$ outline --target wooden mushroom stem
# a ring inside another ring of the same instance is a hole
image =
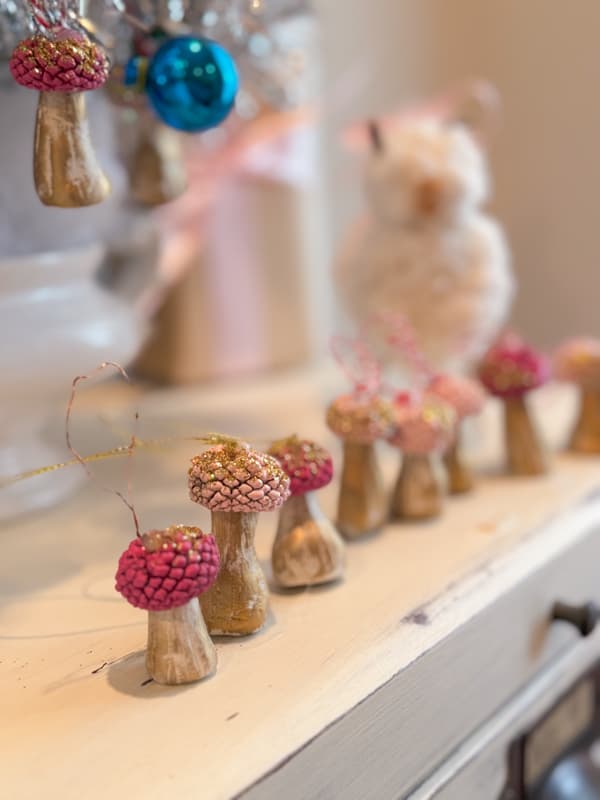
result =
[[[525,396],[508,397],[504,399],[504,414],[506,446],[509,472],[514,475],[523,476],[534,476],[543,474],[547,472],[547,466],[546,457],[527,407]]]
[[[344,441],[343,462],[340,491],[338,502],[337,527],[346,539],[353,540],[381,529],[387,520],[387,500],[382,476],[380,471],[374,444],[366,444]]]
[[[402,464],[392,497],[392,517],[397,519],[422,520],[436,517],[441,513],[443,504],[443,490],[435,474],[432,462],[432,455],[411,454],[407,453],[403,457]]]
[[[265,623],[268,605],[268,591],[266,581],[254,548],[254,538],[259,513],[230,512],[214,511],[212,515],[212,526],[221,557],[221,568],[216,582],[199,600],[209,632],[214,635],[246,635],[258,631]]]
[[[147,206],[157,206],[173,200],[183,193],[187,186],[187,179],[180,136],[177,132],[160,123],[152,122],[147,124],[145,119],[140,132],[140,137],[133,155],[129,172],[131,193],[138,202]]]
[[[575,452],[593,454],[600,454],[600,391],[593,389],[583,389],[581,393],[579,415],[570,440],[570,449]]]
[[[175,685],[190,683],[206,677],[215,671],[217,660],[216,652],[205,625],[197,598],[194,598],[184,605],[167,611],[148,611],[148,635],[146,663],[149,674],[158,684]]]
[[[88,206],[102,202],[110,193],[110,186],[97,161],[91,140],[86,111],[85,95],[81,93],[40,92],[37,112],[34,149],[34,177],[36,190],[41,201],[46,205],[68,208]]]
[[[450,494],[460,494],[468,492],[472,490],[474,485],[474,481],[472,472],[470,468],[465,462],[462,455],[461,441],[462,435],[460,422],[456,428],[455,438],[444,455],[444,463],[446,467],[448,480],[448,489]]]
[[[272,565],[274,578],[282,587],[297,587],[324,583],[337,579],[343,574],[344,564],[344,544],[334,525],[323,515],[314,492],[291,497],[285,504],[280,513],[278,528],[272,551]]]

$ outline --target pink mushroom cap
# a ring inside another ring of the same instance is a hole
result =
[[[219,552],[213,535],[205,534],[197,527],[179,525],[163,530],[151,531],[132,541],[120,558],[116,575],[116,588],[133,606],[151,611],[164,611],[182,606],[211,587],[217,578],[220,564]]]
[[[340,396],[332,402],[327,411],[326,420],[328,426],[337,436],[348,441],[361,444],[369,444],[386,437],[393,427],[394,415],[391,403],[381,397],[361,394],[349,394]]]
[[[109,64],[104,50],[98,45],[77,34],[51,39],[40,35],[36,35],[21,42],[14,50],[9,63],[11,73],[16,82],[25,87],[43,92],[77,92],[97,89],[106,82],[109,72]]]
[[[299,439],[296,435],[274,442],[268,452],[277,460],[290,479],[290,490],[292,497],[320,489],[329,484],[333,476],[333,463],[331,455],[325,448],[310,440]]]
[[[473,379],[445,374],[441,374],[434,377],[427,387],[426,394],[443,401],[449,405],[455,410],[459,422],[467,417],[480,414],[484,406],[486,395],[480,383]]]
[[[276,459],[270,455],[256,451],[241,443],[232,443],[213,447],[192,459],[192,466],[188,469],[190,499],[213,511],[236,512],[252,512],[271,511],[280,507],[290,496],[290,479]]]
[[[551,372],[550,361],[546,356],[527,345],[518,337],[514,335],[508,335],[490,349],[479,367],[479,378],[488,391],[492,394],[499,397],[517,397],[541,386],[549,380]]]
[[[416,400],[401,396],[395,406],[395,427],[388,440],[393,446],[397,447],[404,453],[412,455],[427,455],[441,453],[447,449],[454,439],[457,416],[453,408],[447,403],[435,397],[426,396],[421,400]]]
[[[600,390],[600,340],[592,338],[579,337],[567,341],[558,348],[554,356],[554,375],[558,380],[572,382],[581,386],[582,388]]]

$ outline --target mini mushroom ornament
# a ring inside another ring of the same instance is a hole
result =
[[[40,92],[36,121],[34,148],[34,178],[37,194],[44,205],[68,208],[88,206],[102,202],[110,193],[110,184],[98,164],[92,145],[86,111],[84,92],[100,88],[108,78],[109,66],[104,49],[77,31],[60,30],[55,33],[33,36],[21,42],[15,49],[10,60],[10,70],[15,81],[23,86]]]
[[[459,494],[471,491],[474,484],[472,472],[462,457],[461,450],[462,427],[466,418],[480,414],[484,406],[485,400],[485,393],[478,382],[469,378],[443,374],[438,374],[429,383],[426,390],[427,395],[441,400],[452,408],[456,415],[456,425],[453,437],[443,456],[448,478],[448,489],[451,494]]]
[[[353,540],[380,530],[388,520],[387,497],[375,447],[377,441],[385,438],[392,429],[393,413],[391,403],[376,394],[359,392],[343,395],[334,400],[328,409],[326,419],[328,427],[343,441],[343,461],[338,502],[337,527],[346,539]]]
[[[133,540],[120,558],[116,578],[116,589],[134,606],[148,611],[148,636],[146,663],[149,674],[158,684],[175,685],[193,682],[209,676],[215,671],[217,660],[216,652],[203,619],[198,598],[214,584],[219,570],[219,554],[214,536],[205,534],[197,527],[178,525],[162,530],[153,530]]]
[[[426,395],[422,398],[415,398],[403,393],[395,399],[395,427],[387,441],[402,452],[402,463],[392,497],[391,514],[393,519],[414,520],[424,520],[439,516],[443,507],[444,489],[435,472],[434,457],[440,455],[450,446],[455,432],[456,414],[451,406],[436,397]]]
[[[509,334],[501,338],[499,342],[490,349],[479,367],[479,378],[487,390],[502,401],[504,409],[504,428],[509,472],[514,475],[523,476],[534,476],[546,473],[548,468],[546,456],[527,405],[527,394],[545,384],[550,376],[550,363],[546,356],[526,344],[517,335]]]
[[[559,380],[573,383],[579,388],[580,393],[578,418],[570,439],[570,449],[575,452],[593,454],[600,454],[600,340],[591,338],[575,338],[564,343],[556,352],[554,358],[554,377]]]
[[[333,475],[333,464],[331,456],[326,449],[311,441],[292,436],[274,443],[268,451],[280,464],[290,479],[290,497],[281,508],[276,536],[272,551],[272,567],[274,578],[280,586],[288,588],[321,584],[336,580],[343,575],[345,559],[345,547],[343,541],[332,522],[321,511],[315,492],[329,484]]]
[[[187,188],[187,179],[182,134],[164,124],[149,110],[145,94],[135,88],[124,85],[124,67],[119,65],[113,68],[106,85],[108,97],[115,106],[125,113],[119,114],[119,122],[123,132],[135,141],[126,156],[131,194],[134,200],[141,205],[149,207],[159,206],[172,201],[183,194]]]
[[[255,633],[262,628],[266,620],[268,605],[268,591],[266,581],[254,548],[254,541],[259,512],[279,509],[289,497],[290,480],[276,459],[269,455],[259,452],[240,442],[233,440],[212,447],[192,459],[189,475],[190,498],[211,511],[213,529],[221,557],[221,569],[216,583],[201,599],[201,606],[210,634],[237,636]]]
[[[353,384],[353,392],[338,397],[330,405],[325,416],[329,429],[341,439],[343,444],[343,460],[338,501],[337,528],[347,540],[353,540],[379,531],[387,520],[388,513],[386,492],[376,453],[376,442],[385,438],[392,428],[393,412],[391,404],[380,395],[381,383],[381,372],[379,363],[373,356],[363,339],[337,336],[331,340],[331,350],[339,365]]]

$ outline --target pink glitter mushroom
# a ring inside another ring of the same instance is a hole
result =
[[[441,513],[443,492],[436,475],[432,459],[434,455],[442,454],[453,440],[457,414],[450,405],[432,396],[416,399],[402,394],[395,405],[396,425],[387,440],[403,453],[402,462],[392,499],[392,514],[393,518],[420,520],[436,517]]]
[[[217,577],[219,569],[219,554],[214,536],[205,534],[197,527],[178,525],[164,530],[151,531],[133,540],[120,558],[116,576],[116,589],[134,606],[148,611],[148,640],[146,662],[149,673],[156,682],[171,685],[186,683],[202,679],[213,672],[216,666],[216,654],[201,614],[198,597],[212,586]]]
[[[275,580],[283,587],[307,586],[329,582],[338,579],[343,574],[345,558],[345,547],[339,533],[321,511],[314,492],[330,483],[333,475],[332,458],[326,449],[311,441],[292,436],[274,443],[268,452],[279,462],[291,481],[291,496],[280,511],[278,528],[272,551],[272,567]]]
[[[427,396],[421,401],[408,400],[403,399],[396,405],[396,416],[395,427],[388,437],[389,442],[406,454],[421,456],[443,453],[447,448],[453,439],[456,420],[456,413],[450,405],[439,399],[431,396]]]
[[[347,441],[359,444],[373,444],[376,440],[385,438],[392,426],[393,418],[392,408],[388,401],[376,395],[349,394],[340,396],[330,404],[326,419],[328,427],[339,437]]]
[[[520,338],[513,334],[509,334],[501,339],[498,343],[489,350],[479,368],[479,377],[484,386],[492,395],[502,398],[521,397],[530,391],[540,387],[549,380],[551,372],[549,359],[542,353],[525,344]]]
[[[471,470],[463,460],[461,452],[461,430],[463,422],[467,417],[478,415],[484,407],[486,396],[481,384],[473,379],[443,374],[433,377],[426,390],[427,395],[437,398],[448,404],[456,411],[457,421],[454,438],[444,454],[444,459],[447,471],[449,490],[451,494],[465,493],[473,488],[474,482]]]
[[[488,352],[479,368],[479,378],[490,393],[501,399],[504,407],[505,438],[509,472],[515,475],[534,476],[547,472],[546,458],[526,403],[526,394],[540,387],[548,381],[551,372],[549,358],[526,344],[514,334],[509,334],[504,337]]]
[[[560,346],[554,356],[554,375],[559,380],[575,384],[579,390],[579,413],[570,440],[570,449],[574,452],[593,454],[600,454],[600,340],[591,338],[578,337],[567,341]]]
[[[153,531],[133,540],[120,558],[116,579],[116,589],[134,606],[145,610],[165,611],[185,604],[211,587],[215,581],[219,570],[219,552],[213,535],[204,535],[198,527],[174,526],[164,531]]]
[[[279,508],[289,496],[290,481],[280,465],[272,456],[253,450],[245,446],[218,445],[193,458],[189,474],[190,499],[213,511],[240,513],[270,511]]]
[[[290,480],[276,459],[267,454],[259,452],[240,442],[231,441],[211,448],[193,458],[188,474],[190,499],[211,510],[213,528],[222,558],[221,570],[215,586],[201,598],[201,606],[210,632],[225,635],[246,635],[257,631],[265,624],[268,605],[267,585],[254,548],[254,539],[259,512],[277,510],[288,499],[290,492]]]
[[[15,49],[9,63],[9,68],[15,81],[24,87],[43,92],[64,92],[68,93],[94,90],[101,87],[107,80],[109,72],[109,65],[105,52],[100,46],[81,36],[73,34],[52,40],[38,34],[19,43]]]
[[[93,205],[105,199],[110,192],[110,184],[97,162],[92,145],[86,111],[84,92],[100,88],[106,82],[109,72],[109,63],[102,47],[75,32],[63,31],[50,38],[38,34],[21,42],[14,51],[8,64],[13,77],[20,85],[40,92],[38,104],[34,142],[34,181],[38,196],[45,205],[70,208]]]
[[[333,462],[330,453],[323,447],[310,440],[302,440],[295,436],[272,443],[268,453],[276,459],[290,479],[290,494],[294,496],[318,490],[329,484],[333,476]]]
[[[346,539],[354,540],[381,530],[387,519],[387,498],[375,448],[376,441],[385,438],[392,429],[394,416],[391,404],[376,394],[358,391],[353,394],[342,395],[332,402],[327,411],[326,420],[328,427],[343,441],[343,458],[337,516],[337,527]]]

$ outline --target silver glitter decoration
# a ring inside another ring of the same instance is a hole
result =
[[[0,0],[0,59],[7,60],[15,47],[25,36],[32,32],[33,28],[28,10],[20,0]]]
[[[247,119],[257,115],[263,107],[285,110],[298,107],[314,99],[317,83],[317,27],[308,0],[87,0],[87,15],[98,30],[100,37],[111,49],[114,62],[122,65],[131,51],[132,21],[147,29],[162,28],[171,33],[190,32],[216,40],[232,53],[241,75],[242,83],[237,105],[240,116]],[[122,26],[123,18],[130,22],[129,26]]]
[[[314,100],[318,78],[317,27],[307,0],[27,0],[0,0],[0,59],[6,61],[19,41],[35,31],[42,32],[62,27],[86,31],[108,49],[114,64],[124,65],[132,53],[133,36],[160,27],[171,33],[192,32],[218,41],[232,53],[241,75],[241,89],[237,104],[238,115],[245,120],[254,117],[264,108],[284,110],[299,107]]]

